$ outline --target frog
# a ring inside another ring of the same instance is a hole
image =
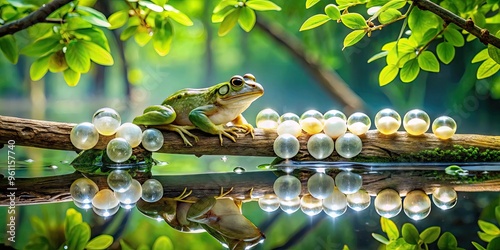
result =
[[[151,126],[176,132],[180,135],[185,145],[192,146],[192,144],[186,137],[186,135],[192,138],[196,142],[200,139],[189,131],[197,129],[210,134],[219,136],[221,147],[223,144],[223,136],[224,136],[235,142],[239,132],[245,135],[250,134],[254,139],[254,129],[252,125],[248,123],[242,114],[250,105],[251,103],[264,94],[264,90],[261,84],[257,83],[254,75],[247,73],[242,76],[238,75],[232,76],[229,81],[220,83],[207,88],[188,88],[177,91],[165,99],[161,105],[155,105],[148,107],[144,110],[143,114],[134,118],[133,123],[138,125]]]

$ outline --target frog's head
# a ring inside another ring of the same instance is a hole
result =
[[[236,105],[238,106],[240,105],[248,107],[253,101],[264,94],[264,89],[260,84],[256,82],[256,78],[251,74],[245,74],[244,76],[236,75],[231,78],[228,82],[222,83],[216,86],[217,103],[218,103],[224,106]]]

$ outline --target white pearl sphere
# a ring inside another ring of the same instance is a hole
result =
[[[70,187],[70,194],[74,201],[81,203],[91,203],[93,198],[95,195],[99,190],[99,189],[95,182],[87,178],[80,178],[76,180],[75,180]]]
[[[355,193],[361,188],[362,184],[362,176],[358,174],[348,171],[343,171],[339,173],[336,175],[335,180],[337,187],[342,193],[347,194],[351,194]]]
[[[323,116],[325,120],[327,120],[334,117],[337,117],[341,119],[345,122],[347,119],[344,113],[338,110],[328,110]]]
[[[298,153],[300,148],[300,144],[298,140],[295,136],[288,134],[284,134],[279,136],[275,139],[273,146],[274,151],[277,156],[282,158],[285,159],[289,159],[293,157]]]
[[[415,110],[411,110],[406,113],[403,119],[403,125],[408,134],[416,136],[424,134],[429,128],[430,124],[430,119],[427,113],[423,111],[418,109],[413,109]]]
[[[307,146],[308,151],[314,158],[319,160],[324,159],[331,155],[334,149],[334,142],[332,138],[324,134],[320,133],[321,134],[316,134],[312,136],[308,139]]]
[[[387,218],[391,218],[399,214],[402,208],[402,203],[401,198],[398,192],[394,190],[390,189],[384,189],[378,193],[374,201],[375,211],[381,216]]]
[[[318,199],[324,199],[329,196],[332,192],[334,188],[334,179],[330,176],[326,174],[323,172],[317,172],[309,178],[307,185],[309,193],[314,197]]]
[[[338,138],[335,143],[335,147],[338,154],[342,157],[347,158],[351,158],[356,156],[361,152],[362,148],[362,142],[360,138],[358,136],[351,133],[345,133]]]
[[[278,126],[278,121],[280,117],[279,114],[274,110],[269,108],[267,109],[262,110],[257,114],[256,121],[257,128],[266,129],[276,129]]]
[[[70,139],[73,145],[77,148],[83,150],[85,150],[93,148],[97,143],[99,139],[99,134],[94,125],[88,122],[85,122],[78,124],[74,127],[72,129],[70,133]]]
[[[119,205],[119,201],[118,200],[110,189],[103,189],[96,193],[96,194],[93,199],[92,202],[93,207],[100,209],[110,209],[118,206]]]
[[[142,139],[142,131],[140,127],[135,124],[131,123],[123,123],[116,131],[116,138],[122,138],[126,140],[130,145],[132,148],[136,147],[141,143]]]
[[[108,108],[101,108],[94,113],[92,121],[96,128],[99,133],[106,136],[113,135],[121,124],[121,118],[119,114],[114,109]]]
[[[328,197],[323,200],[323,209],[325,213],[334,218],[339,216],[345,213],[347,209],[347,202],[346,195],[341,192],[336,188],[330,194]]]
[[[456,192],[453,188],[449,187],[439,187],[434,190],[432,194],[432,200],[435,205],[439,208],[443,210],[445,210],[453,208],[457,203],[458,198]]]
[[[346,133],[347,129],[347,126],[346,121],[338,117],[331,117],[325,121],[324,127],[323,129],[325,134],[335,139],[342,135]]]
[[[121,202],[119,203],[128,204],[134,204],[141,198],[142,194],[142,186],[137,180],[133,179],[131,185],[126,191],[122,192],[115,192],[115,194],[116,198]]]
[[[278,135],[289,134],[290,134],[296,137],[300,136],[302,133],[302,129],[299,123],[293,120],[286,120],[284,121],[278,125],[277,130]]]
[[[162,133],[158,129],[150,128],[144,131],[142,135],[142,146],[147,150],[153,152],[158,150],[163,146],[164,142],[164,138]]]
[[[132,148],[131,146],[125,139],[121,138],[115,138],[111,140],[108,143],[106,151],[108,157],[113,161],[117,163],[119,163],[124,162],[128,160],[132,154]]]
[[[350,132],[356,135],[360,135],[364,134],[369,130],[371,125],[371,121],[369,117],[365,114],[360,112],[356,112],[349,116],[348,120],[347,121],[347,126]]]
[[[297,177],[290,175],[283,175],[276,179],[273,185],[273,188],[274,192],[280,199],[287,200],[291,199],[297,196],[301,193],[301,183]]]
[[[300,205],[302,210],[305,214],[309,216],[313,216],[318,214],[322,211],[323,207],[323,203],[321,199],[314,198],[314,197],[309,194],[305,194],[307,195],[302,196]]]
[[[266,212],[271,212],[275,211],[279,208],[280,204],[280,200],[279,199],[276,195],[272,194],[267,194],[260,198],[259,199],[258,204],[261,209]]]
[[[440,116],[433,121],[432,126],[432,130],[436,137],[440,138],[438,139],[446,140],[450,138],[455,134],[457,127],[457,125],[455,121],[451,117],[445,116]]]
[[[300,209],[301,198],[298,196],[297,197],[287,200],[280,199],[280,206],[281,210],[288,214],[291,214],[295,212]]]
[[[293,113],[287,112],[289,113],[286,113],[280,116],[279,121],[279,123],[283,123],[284,121],[291,120],[296,121],[298,124],[300,119],[299,116]]]
[[[120,207],[119,205],[116,206],[112,208],[106,209],[100,209],[96,207],[93,207],[93,212],[102,217],[108,217],[113,215],[117,213]]]
[[[401,118],[399,114],[394,110],[390,109],[382,109],[376,114],[375,119],[375,125],[379,132],[386,135],[390,135],[396,133],[399,128],[400,128],[401,124]]]
[[[107,180],[108,185],[113,191],[118,192],[124,192],[130,188],[132,184],[132,180],[133,180],[130,174],[125,170],[114,170],[109,173]]]
[[[155,202],[159,200],[163,197],[164,191],[162,184],[157,180],[155,179],[147,179],[142,185],[142,199],[147,202],[151,202],[149,203]]]
[[[356,193],[348,194],[347,197],[347,203],[350,208],[356,211],[361,211],[367,208],[368,208],[371,203],[371,198],[366,190],[359,189]]]
[[[405,214],[410,218],[414,220],[420,220],[426,218],[430,214],[431,208],[431,202],[429,197],[426,193],[421,190],[414,190],[407,193],[407,194],[403,202],[403,209]]]

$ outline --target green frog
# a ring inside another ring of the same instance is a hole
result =
[[[263,87],[257,82],[255,77],[251,74],[245,74],[244,76],[234,75],[229,81],[218,84],[208,88],[196,89],[191,88],[180,90],[165,99],[161,105],[157,105],[151,106],[145,109],[143,114],[134,119],[133,123],[140,125],[153,126],[177,132],[182,138],[186,145],[192,146],[191,142],[184,136],[187,135],[198,141],[198,137],[192,134],[189,130],[198,129],[210,134],[219,135],[221,146],[223,143],[223,135],[235,142],[238,136],[237,132],[241,132],[245,134],[250,134],[254,138],[254,129],[252,125],[248,123],[241,113],[249,107],[251,103],[259,97],[263,95],[264,91]],[[226,126],[230,123],[231,126]]]

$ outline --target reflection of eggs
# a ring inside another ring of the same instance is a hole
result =
[[[300,204],[301,208],[301,209],[305,214],[309,216],[313,216],[319,214],[322,210],[322,200],[320,199],[315,198],[309,194],[305,194],[307,195],[302,196]]]
[[[258,203],[260,208],[264,211],[268,212],[272,212],[278,209],[280,205],[280,203],[279,199],[276,195],[272,194],[267,194],[260,198],[259,199]]]
[[[402,203],[400,195],[395,190],[391,189],[384,189],[378,193],[374,201],[375,211],[381,216],[387,218],[391,218],[399,214],[402,208]]]
[[[403,202],[403,209],[406,215],[410,218],[414,220],[420,220],[426,218],[430,214],[431,208],[431,203],[430,199],[427,194],[426,194],[421,190],[413,190],[407,194]]]
[[[70,193],[73,200],[79,203],[91,203],[93,198],[95,195],[99,190],[99,189],[95,182],[87,178],[80,178],[76,180],[75,180],[70,187]]]
[[[361,188],[362,184],[362,176],[358,174],[348,171],[343,171],[338,174],[337,174],[335,178],[335,182],[339,190],[340,191],[345,194],[350,194],[355,193]]]
[[[334,179],[330,176],[322,172],[317,172],[308,179],[307,185],[309,193],[314,197],[320,199],[324,199],[329,196],[332,192],[334,188]]]
[[[163,197],[164,190],[162,185],[158,180],[154,179],[147,179],[142,185],[142,199],[147,202],[155,202],[159,200]]]
[[[284,200],[280,199],[280,207],[282,210],[283,211],[289,214],[291,214],[297,211],[300,207],[301,200],[299,196],[296,197],[289,200]]]
[[[122,192],[116,192],[115,195],[118,200],[122,203],[127,204],[133,204],[135,203],[141,198],[142,194],[142,189],[141,185],[137,180],[133,179],[131,185],[126,191]]]
[[[369,206],[371,202],[371,198],[366,190],[359,190],[355,193],[349,194],[347,196],[347,203],[350,208],[356,211],[361,211],[369,207]]]
[[[453,188],[449,187],[441,187],[435,189],[432,194],[432,200],[435,205],[439,208],[443,210],[451,209],[452,208],[456,205],[457,201],[457,194],[455,190]]]
[[[344,214],[347,209],[347,204],[346,195],[341,192],[336,188],[335,188],[331,194],[326,198],[323,201],[323,209],[325,213],[332,217],[337,217],[343,214]]]
[[[95,208],[100,209],[110,209],[118,206],[119,205],[119,201],[118,200],[110,189],[102,189],[95,195],[92,201],[92,204]]]
[[[300,195],[301,191],[301,183],[297,177],[290,175],[284,175],[277,178],[274,183],[273,186],[274,193],[281,199],[286,200],[292,199]]]

